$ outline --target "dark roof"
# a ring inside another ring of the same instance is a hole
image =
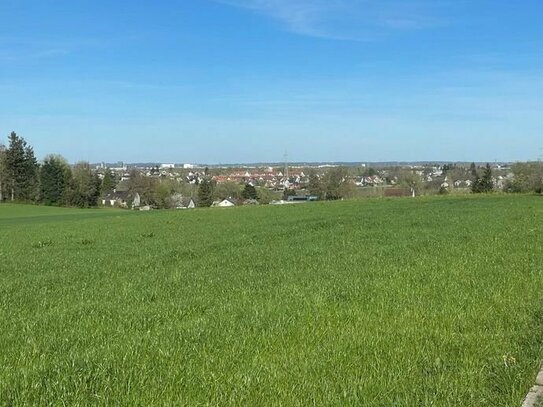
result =
[[[125,201],[134,198],[136,194],[126,191],[116,191],[118,192],[111,193],[105,196],[106,201],[107,200],[118,200]]]

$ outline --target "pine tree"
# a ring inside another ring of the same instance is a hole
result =
[[[112,175],[110,170],[108,169],[107,169],[104,175],[104,177],[101,183],[101,195],[104,196],[112,192],[114,192],[113,191],[115,187],[115,183]]]
[[[470,173],[473,178],[477,178],[478,176],[477,170],[476,166],[474,162],[472,162],[470,166]]]
[[[7,186],[11,201],[13,201],[20,196],[20,185],[22,177],[22,167],[24,160],[24,149],[23,140],[18,137],[15,132],[11,132],[9,139],[9,147],[6,152],[5,159],[7,178]]]
[[[472,162],[470,166],[470,171],[471,189],[472,193],[480,193],[480,179],[475,163]]]
[[[5,176],[5,172],[6,168],[5,164],[6,150],[4,145],[0,144],[0,203],[3,202],[4,198]]]
[[[493,191],[494,185],[492,175],[492,170],[490,164],[487,163],[483,173],[482,177],[479,176],[477,172],[472,170],[472,174],[473,176],[471,189],[473,193],[488,193]]]
[[[64,200],[71,177],[71,170],[67,163],[62,157],[51,155],[45,158],[43,164],[40,169],[39,175],[40,193],[40,201],[47,205],[59,205],[64,203]]]
[[[22,188],[22,199],[28,201],[37,201],[38,197],[39,189],[39,166],[32,147],[26,144],[24,155],[24,172],[25,176]]]
[[[485,193],[492,192],[494,188],[494,184],[492,176],[492,171],[491,167],[489,163],[487,163],[483,173],[483,175],[480,180],[480,186],[481,192]]]
[[[253,185],[249,184],[247,184],[242,192],[242,198],[247,200],[252,199],[250,200],[255,200],[258,198],[258,194],[255,187]]]
[[[206,178],[204,178],[200,183],[198,187],[198,205],[201,207],[210,207],[213,203],[213,190],[212,186],[211,181]]]
[[[11,200],[31,200],[36,199],[38,183],[38,165],[33,150],[22,137],[18,137],[16,133],[12,132],[9,138],[9,147],[5,154],[6,178],[7,187]]]

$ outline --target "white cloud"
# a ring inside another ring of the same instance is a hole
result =
[[[439,17],[441,9],[452,4],[437,0],[432,1],[424,0],[413,1],[385,0],[214,0],[220,3],[249,10],[276,20],[288,31],[302,35],[332,39],[362,41],[371,40],[385,35],[391,31],[400,31],[431,28],[444,24],[444,20]]]

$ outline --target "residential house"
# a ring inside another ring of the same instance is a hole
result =
[[[196,205],[193,199],[194,198],[189,197],[187,198],[182,198],[180,202],[177,203],[176,208],[177,209],[192,209],[196,208]]]
[[[221,201],[215,201],[212,205],[212,207],[233,207],[236,205],[229,199],[225,199]]]
[[[133,209],[141,207],[141,199],[140,195],[136,191],[136,193],[116,191],[105,196],[102,200],[102,205],[107,206],[115,206],[123,208],[128,208]]]

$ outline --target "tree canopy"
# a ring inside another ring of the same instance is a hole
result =
[[[323,183],[324,195],[327,200],[337,200],[351,197],[353,194],[354,185],[349,181],[349,171],[344,167],[336,167],[328,170],[324,176]]]
[[[9,135],[9,146],[5,152],[5,158],[4,156],[6,185],[11,201],[32,201],[36,199],[38,192],[38,165],[32,148],[23,138],[18,136],[14,131]]]
[[[203,207],[210,207],[213,203],[213,189],[211,181],[206,177],[200,182],[198,189],[198,206]]]
[[[543,193],[543,162],[527,162],[525,163],[517,163],[513,164],[512,169],[514,177],[513,179],[508,181],[505,187],[506,192],[520,192],[524,193],[529,192]]]
[[[308,191],[310,195],[314,196],[318,196],[319,198],[323,198],[324,194],[324,192],[320,177],[319,176],[315,170],[311,170],[309,174],[308,181]]]
[[[489,163],[487,163],[483,171],[483,175],[480,177],[478,172],[474,167],[474,163],[471,168],[473,179],[472,186],[471,188],[473,193],[487,193],[492,192],[494,188],[494,184],[491,167]]]
[[[68,193],[72,179],[72,176],[70,168],[67,162],[61,156],[53,155],[49,155],[44,160],[39,172],[39,179],[40,191],[39,195],[41,203],[48,205],[59,205],[68,203]]]
[[[246,184],[243,191],[242,192],[242,198],[246,199],[247,200],[255,200],[258,198],[258,194],[256,189],[253,185],[249,184]]]

